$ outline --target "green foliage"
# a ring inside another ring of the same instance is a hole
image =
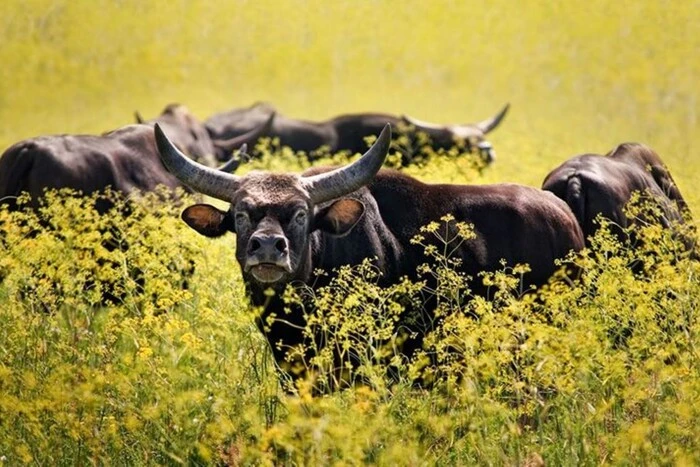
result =
[[[33,461],[44,463],[80,463],[88,459],[120,459],[126,463],[186,461],[190,458],[213,459],[217,454],[209,450],[221,444],[234,425],[246,424],[239,398],[229,398],[242,389],[241,380],[256,380],[256,403],[263,399],[266,386],[273,396],[277,386],[269,384],[268,369],[263,361],[259,336],[252,331],[250,321],[229,311],[241,302],[241,287],[220,287],[219,280],[208,284],[213,293],[202,295],[198,275],[207,273],[203,261],[204,241],[186,230],[175,214],[178,206],[164,208],[155,195],[147,195],[134,204],[111,194],[106,196],[116,205],[109,214],[101,216],[94,210],[94,199],[49,194],[45,205],[37,212],[2,212],[3,280],[0,290],[0,345],[2,349],[0,393],[0,452],[12,463]],[[232,267],[223,257],[216,267]],[[214,307],[226,307],[227,313],[214,313]],[[129,210],[128,218],[117,214]]]

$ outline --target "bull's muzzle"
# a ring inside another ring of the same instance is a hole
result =
[[[268,233],[256,233],[248,240],[245,271],[253,275],[254,278],[260,282],[269,283],[276,282],[282,279],[286,273],[292,273],[291,269],[288,244],[287,238],[280,234]]]
[[[492,163],[495,159],[495,152],[491,143],[487,141],[482,141],[477,144],[478,151],[483,160],[488,164]]]

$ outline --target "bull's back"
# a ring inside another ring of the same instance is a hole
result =
[[[161,161],[155,141],[153,130],[149,127],[141,125],[132,125],[105,136],[106,142],[104,149],[104,155],[110,160],[116,183],[114,188],[122,192],[127,193],[135,190],[146,191],[152,191],[160,184],[172,189],[182,186],[178,179],[167,170]]]
[[[678,187],[666,166],[659,155],[652,148],[640,143],[625,143],[620,145],[611,152],[611,157],[629,165],[638,167],[640,171],[648,173],[652,178],[663,195],[677,204],[679,209],[690,215],[689,208]]]
[[[323,146],[329,147],[332,151],[336,150],[336,134],[334,128],[326,122],[315,122],[288,118],[284,116],[278,115],[274,119],[270,132],[270,136],[279,138],[281,145],[289,147],[296,151],[313,151],[318,149]]]
[[[543,189],[550,191],[567,202],[578,219],[586,238],[595,234],[599,228],[598,216],[611,221],[610,229],[621,239],[625,238],[624,229],[636,221],[628,217],[626,207],[635,192],[648,196],[662,209],[663,217],[657,220],[664,225],[681,220],[680,214],[671,201],[672,197],[667,196],[668,186],[658,181],[654,175],[654,168],[663,169],[661,165],[648,165],[660,161],[657,156],[649,158],[641,157],[637,151],[640,145],[621,145],[608,156],[588,155],[572,158],[548,175],[543,184]]]
[[[369,147],[365,139],[370,136],[375,136],[380,134],[386,124],[390,122],[395,130],[399,122],[398,118],[394,116],[386,114],[363,113],[361,114],[350,114],[338,116],[329,121],[337,133],[337,141],[335,150],[347,150],[353,153],[364,153]]]
[[[394,171],[381,171],[370,186],[383,220],[389,230],[394,233],[402,245],[408,245],[410,261],[416,263],[425,262],[421,246],[410,245],[411,238],[420,232],[420,227],[451,213],[457,222],[465,222],[473,226],[476,237],[463,243],[454,253],[461,257],[464,271],[470,274],[501,269],[502,258],[508,264],[529,263],[533,269],[527,282],[538,284],[545,282],[555,269],[554,259],[563,257],[571,250],[580,250],[583,246],[583,235],[576,219],[566,204],[553,195],[533,188],[510,184],[478,186],[458,185],[428,185]],[[449,235],[457,235],[454,229]]]
[[[557,268],[555,261],[564,257],[571,251],[580,251],[584,246],[584,238],[578,221],[567,204],[551,193],[524,186],[507,184],[465,187],[454,197],[459,200],[453,210],[457,219],[462,219],[474,226],[476,236],[471,245],[466,241],[464,248],[465,258],[476,257],[475,267],[468,272],[473,274],[482,270],[491,271],[501,269],[502,260],[511,267],[517,264],[528,264],[532,270],[524,278],[525,285],[540,285],[546,283]]]
[[[81,150],[81,142],[76,137],[62,136],[42,137],[23,141],[10,148],[0,159],[0,192],[3,197],[14,197],[26,191],[31,196],[34,205],[46,190],[68,188],[86,193],[92,193],[108,185],[113,185],[115,180],[108,160],[98,152]]]
[[[39,137],[23,141],[9,148],[0,160],[0,197],[15,197],[24,192],[29,193],[35,205],[45,190],[69,188],[88,195],[109,188],[126,194],[136,190],[150,191],[160,184],[173,188],[181,185],[162,165],[158,157],[152,131],[148,126],[134,125],[103,136],[79,135],[62,135]]]

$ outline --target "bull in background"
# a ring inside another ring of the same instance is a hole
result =
[[[22,192],[29,193],[35,208],[45,189],[69,188],[88,194],[104,190],[108,187],[117,192],[128,194],[134,191],[153,191],[159,185],[174,189],[182,186],[178,179],[169,173],[161,163],[155,143],[152,126],[156,122],[171,130],[176,145],[196,160],[206,164],[218,164],[212,156],[213,144],[203,126],[182,105],[170,105],[152,124],[130,125],[99,135],[61,135],[41,136],[21,141],[8,148],[0,159],[0,199],[12,205],[16,197]],[[263,121],[262,126],[226,142],[232,147],[239,147],[255,140],[270,125],[271,120]],[[230,172],[236,170],[241,158],[234,158],[220,168]],[[98,209],[102,212],[109,208],[109,203],[98,203]]]
[[[567,203],[575,215],[589,244],[591,238],[599,228],[595,218],[599,215],[611,221],[611,228],[620,241],[628,239],[625,229],[639,222],[655,222],[666,228],[684,222],[684,214],[689,215],[689,209],[678,188],[666,167],[657,153],[650,148],[640,143],[625,143],[618,146],[604,156],[596,154],[584,154],[571,158],[549,173],[545,179],[542,188],[553,193]],[[635,192],[639,192],[645,199],[652,200],[659,210],[659,214],[652,219],[648,218],[641,219],[628,217],[625,208]],[[683,241],[689,243],[689,239]]]
[[[234,136],[225,138],[211,136],[203,124],[184,106],[180,104],[168,104],[159,116],[153,119],[146,120],[136,111],[135,116],[137,124],[143,124],[153,126],[156,122],[173,135],[173,140],[178,147],[195,160],[213,168],[218,163],[229,161],[234,150],[238,149],[242,144],[253,145],[258,138],[267,134],[270,130],[275,115],[274,111],[269,112],[262,118],[258,124],[254,125],[248,130]]]
[[[288,350],[301,345],[311,348],[303,331],[306,321],[302,310],[285,304],[282,298],[285,287],[291,283],[302,283],[312,287],[323,285],[323,280],[312,274],[318,268],[329,272],[344,265],[357,265],[367,258],[376,258],[375,263],[381,274],[380,285],[396,284],[404,275],[416,279],[418,266],[426,261],[424,248],[411,242],[422,226],[451,213],[459,221],[473,224],[476,237],[455,248],[453,254],[461,260],[460,271],[473,277],[482,271],[502,270],[501,259],[509,265],[528,263],[532,270],[523,276],[523,286],[545,284],[557,268],[554,261],[585,246],[581,229],[567,205],[551,193],[528,187],[510,184],[480,186],[428,184],[393,170],[380,170],[391,144],[390,125],[386,126],[372,147],[357,161],[339,168],[313,168],[300,175],[254,171],[244,176],[221,173],[190,160],[170,142],[160,127],[155,125],[156,139],[164,165],[185,184],[202,193],[231,204],[226,211],[207,204],[196,204],[184,210],[181,218],[200,234],[216,238],[229,232],[236,233],[236,258],[253,305],[264,308],[257,324],[268,340],[275,359],[282,368],[288,365]],[[409,356],[421,346],[426,330],[403,322],[402,327],[410,337],[403,343],[403,352]],[[428,302],[417,312],[423,314],[422,322],[433,322],[434,303]],[[473,292],[486,295],[486,288],[475,283]],[[270,288],[276,292],[272,297],[267,292]]]
[[[387,122],[395,127],[406,128],[415,140],[415,130],[428,134],[433,149],[448,149],[457,144],[464,144],[469,151],[477,150],[486,164],[493,162],[495,155],[492,145],[485,138],[486,134],[497,128],[510,108],[507,104],[502,110],[492,117],[480,122],[471,124],[440,125],[421,121],[410,117],[376,113],[363,113],[342,115],[320,122],[295,119],[277,114],[267,136],[279,138],[281,145],[288,146],[294,150],[307,152],[313,161],[313,151],[325,146],[333,153],[341,151],[348,151],[352,153],[363,153],[367,148],[366,138],[378,134]],[[247,108],[240,108],[214,115],[205,121],[206,128],[213,140],[236,137],[259,125],[275,111],[274,107],[267,103],[257,103]],[[416,154],[412,153],[418,148],[396,148],[402,151],[402,164],[406,165],[412,162]]]
[[[135,192],[151,192],[161,185],[167,188],[168,196],[176,189],[184,186],[162,166],[156,146],[151,124],[130,125],[101,135],[57,135],[36,137],[19,142],[7,149],[0,159],[0,200],[12,210],[18,209],[17,197],[24,191],[30,195],[29,208],[37,208],[41,203],[45,190],[69,188],[86,195],[97,194],[94,207],[101,215],[108,211],[118,225],[120,215],[132,217],[142,209],[135,210],[132,203],[120,203],[114,195],[128,195]],[[202,163],[218,164],[212,156],[212,142],[201,124],[182,105],[170,105],[156,121],[172,131],[177,145]],[[107,234],[99,247],[111,252],[126,253],[134,239],[125,239],[120,228],[112,225],[112,217],[101,222],[112,227],[100,227],[101,234]],[[114,283],[104,283],[103,302],[117,302],[122,300],[128,288],[119,279],[109,279]],[[166,268],[179,274],[181,287],[185,287],[194,267],[191,260],[177,266],[179,260],[166,261]],[[240,146],[243,153],[247,143],[255,140],[268,121],[262,127],[227,142],[233,147]],[[145,286],[143,269],[128,264],[128,271],[137,291]],[[51,220],[40,216],[40,225],[58,239],[64,239],[64,233],[53,228]],[[122,268],[122,262],[100,257],[95,259],[100,267],[108,264],[115,270]],[[218,169],[228,172],[235,170],[241,158],[233,158]],[[21,292],[25,296],[38,295],[30,286]],[[43,301],[41,306],[48,311],[54,309],[54,305]],[[95,286],[92,279],[84,284],[87,289]],[[0,246],[4,246],[2,234],[0,230]],[[0,271],[1,281],[8,271]],[[109,188],[113,191],[112,195],[103,194]],[[100,256],[94,252],[87,256],[94,258]],[[12,219],[22,223],[21,216]],[[33,231],[28,234],[33,237],[39,231]]]

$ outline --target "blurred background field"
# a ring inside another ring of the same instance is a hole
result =
[[[301,118],[323,118],[344,112],[379,111],[409,114],[437,122],[477,121],[495,113],[505,102],[512,102],[511,114],[492,137],[500,159],[486,175],[485,181],[516,181],[538,186],[547,172],[565,158],[584,151],[604,153],[620,142],[632,140],[648,143],[661,154],[696,211],[700,202],[693,183],[700,175],[697,148],[700,65],[695,55],[700,48],[700,1],[669,2],[555,2],[494,0],[489,2],[435,0],[430,2],[364,1],[241,1],[9,0],[0,7],[0,145],[6,147],[19,139],[45,133],[100,132],[131,122],[135,108],[148,117],[156,115],[168,101],[186,103],[202,120],[215,112],[264,100],[272,102],[285,114]]]

